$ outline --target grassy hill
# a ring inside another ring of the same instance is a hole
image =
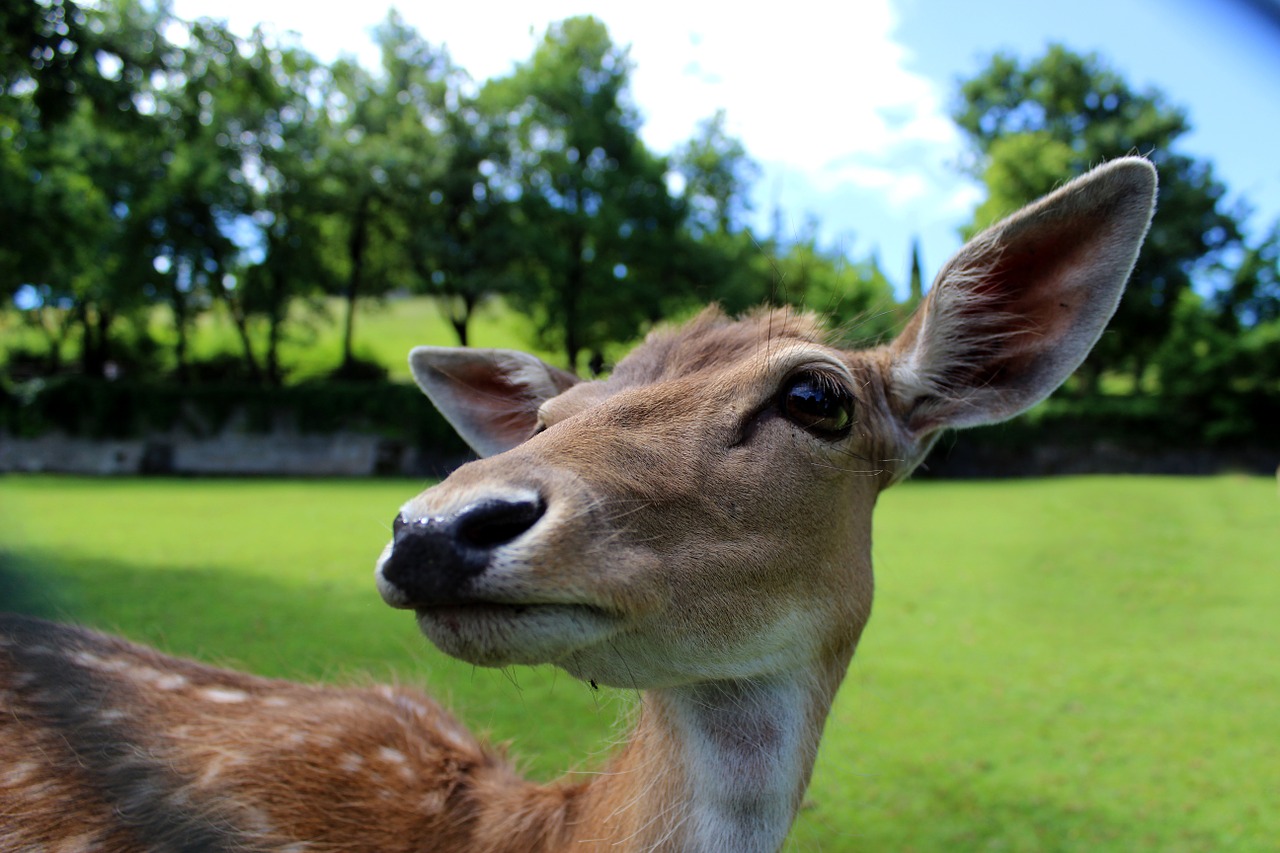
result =
[[[398,296],[380,300],[362,300],[356,312],[354,347],[357,357],[386,366],[392,380],[410,381],[406,355],[412,347],[422,345],[456,346],[456,335],[435,301],[423,296]],[[296,302],[280,348],[280,358],[290,382],[322,376],[341,364],[341,333],[346,303],[333,297],[312,305]],[[531,352],[556,365],[564,365],[564,354],[540,344],[534,319],[515,310],[500,299],[492,299],[478,309],[469,328],[469,345],[480,347],[511,348]],[[200,317],[189,333],[190,360],[205,361],[221,356],[241,357],[242,349],[236,329],[221,302]],[[13,312],[0,310],[0,369],[5,365],[12,352],[45,354],[48,340]],[[157,346],[152,357],[159,371],[174,370],[176,333],[167,306],[157,306],[146,315],[146,330]],[[266,328],[252,324],[250,333],[260,360],[265,352]],[[613,363],[634,346],[634,340],[608,345],[605,355]],[[116,337],[125,341],[138,336],[127,322],[117,325]],[[71,364],[77,355],[73,346],[65,346],[62,359]]]
[[[415,345],[456,345],[456,336],[434,301],[425,297],[398,297],[385,300],[363,300],[357,309],[354,346],[357,356],[386,365],[393,379],[408,381],[407,352]],[[280,358],[291,381],[311,378],[332,370],[341,362],[341,326],[346,304],[334,298],[312,306],[296,303],[281,349]],[[564,356],[538,347],[534,322],[496,299],[480,307],[470,329],[472,346],[525,349],[556,363],[562,363]],[[241,348],[235,328],[220,302],[200,317],[190,334],[190,358],[204,361],[223,354],[240,356]],[[27,326],[13,312],[0,312],[0,366],[12,350],[45,353],[48,344],[42,334]],[[161,305],[147,315],[147,330],[159,346],[155,356],[160,370],[173,370],[175,334],[169,309]],[[265,352],[265,328],[253,326],[255,350],[260,356]],[[133,336],[127,324],[120,324],[116,333],[124,339]],[[76,357],[70,346],[62,354],[67,361]]]

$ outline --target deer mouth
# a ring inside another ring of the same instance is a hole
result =
[[[423,634],[445,653],[474,664],[488,666],[549,663],[608,638],[618,630],[616,620],[601,608],[583,604],[545,603],[514,603],[476,601],[415,608],[417,623]]]

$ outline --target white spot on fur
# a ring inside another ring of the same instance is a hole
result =
[[[345,772],[352,773],[358,772],[363,766],[364,760],[361,755],[354,753],[350,753],[343,756],[339,763],[339,768]]]
[[[104,671],[118,671],[133,667],[132,662],[118,658],[103,658],[89,651],[79,650],[69,655],[72,661],[84,667],[98,669]]]
[[[401,751],[385,746],[379,748],[377,755],[382,760],[391,764],[402,765],[407,763],[407,758]]]
[[[166,675],[161,671],[149,666],[134,666],[129,674],[135,680],[154,683],[161,679]]]
[[[241,690],[220,688],[205,688],[198,692],[201,696],[209,701],[221,704],[232,704],[244,702],[249,698],[248,694]]]
[[[268,836],[276,833],[276,828],[265,811],[251,806],[242,805],[241,810],[244,821],[254,834]]]
[[[399,708],[420,719],[426,719],[433,716],[432,709],[423,703],[405,695],[396,693],[388,696],[394,703]]]
[[[18,787],[24,785],[27,781],[39,768],[34,762],[20,762],[11,765],[0,779],[2,779],[4,785],[10,787]]]
[[[83,651],[76,651],[71,656],[72,661],[82,666],[97,668],[102,668],[107,661],[91,653]]]
[[[182,675],[176,674],[167,674],[159,676],[155,681],[155,686],[162,690],[178,690],[188,685],[188,679]]]
[[[411,781],[415,778],[414,773],[410,766],[407,758],[401,751],[388,747],[380,747],[378,751],[378,757],[384,761],[395,766],[397,775],[404,781]]]
[[[453,725],[441,722],[437,725],[435,730],[440,737],[450,746],[460,751],[465,751],[472,748],[472,742],[466,732]]]
[[[419,802],[419,812],[423,814],[436,814],[443,811],[447,803],[445,791],[433,790],[424,795]]]
[[[223,758],[215,757],[209,760],[204,770],[197,781],[197,784],[201,786],[208,786],[212,784],[222,772],[224,762]]]
[[[57,847],[52,849],[57,853],[89,853],[95,848],[93,844],[94,840],[94,835],[86,833],[62,840]]]
[[[268,696],[263,702],[266,706],[279,708],[289,706],[291,703],[289,699],[283,696]]]

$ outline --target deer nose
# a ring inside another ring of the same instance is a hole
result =
[[[393,601],[385,595],[389,604],[413,608],[462,604],[477,600],[472,582],[488,568],[495,550],[513,541],[532,528],[546,512],[546,504],[538,494],[511,498],[487,498],[468,505],[455,513],[411,519],[401,515],[395,519],[392,549],[380,568],[381,579],[394,588]]]
[[[486,550],[498,547],[514,540],[533,526],[544,515],[546,508],[545,503],[539,498],[526,498],[518,500],[490,499],[468,506],[460,513],[455,522],[457,539],[469,547]]]

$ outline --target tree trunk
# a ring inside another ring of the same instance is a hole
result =
[[[270,308],[268,314],[268,344],[266,358],[267,382],[273,386],[283,385],[278,353],[282,327],[288,310],[288,300],[283,297],[287,290],[287,285],[282,281],[283,275],[279,270],[273,268],[270,275],[271,289]]]
[[[562,305],[564,329],[564,343],[569,370],[576,373],[578,353],[581,349],[578,325],[579,305],[580,296],[585,284],[586,266],[583,257],[585,246],[585,235],[580,230],[572,236],[570,265],[562,291]]]
[[[75,317],[68,312],[42,305],[30,313],[31,321],[42,333],[48,346],[48,353],[45,369],[48,375],[55,375],[62,371],[62,348],[75,323]]]
[[[450,310],[449,315],[449,321],[457,337],[459,345],[463,347],[469,346],[469,323],[479,301],[479,297],[473,294],[459,294],[456,298],[456,302],[452,303],[459,306],[459,310]]]
[[[461,316],[455,315],[450,317],[450,322],[453,328],[460,347],[468,347],[468,325],[466,315]]]
[[[190,373],[188,364],[187,303],[186,297],[175,285],[173,289],[172,302],[177,339],[175,347],[175,356],[177,364],[177,377],[179,384],[185,386],[190,384]]]
[[[263,375],[254,352],[248,328],[248,319],[240,302],[224,290],[223,295],[224,303],[230,315],[242,348],[242,356],[252,382],[256,384],[261,384],[263,380]]]
[[[113,318],[110,312],[100,307],[92,313],[87,307],[81,309],[81,322],[83,330],[81,361],[82,370],[85,375],[100,378],[106,376],[106,366],[109,359],[109,332]]]
[[[348,246],[351,269],[346,288],[347,311],[344,326],[342,364],[344,370],[354,363],[353,351],[354,319],[356,306],[362,287],[365,252],[368,240],[368,211],[370,200],[367,196],[360,201],[353,219],[351,233]]]
[[[1086,398],[1096,396],[1099,387],[1100,365],[1089,358],[1077,369],[1075,376],[1078,383],[1077,391],[1078,396]]]

